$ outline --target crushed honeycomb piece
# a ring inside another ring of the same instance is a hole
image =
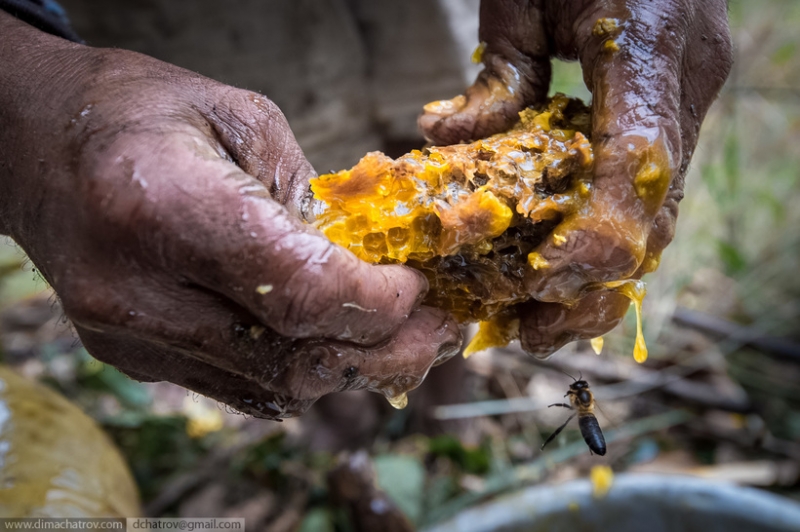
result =
[[[487,47],[487,43],[482,40],[473,52],[471,56],[471,62],[474,64],[478,64],[482,63],[484,54]]]
[[[509,309],[498,313],[487,320],[480,322],[478,331],[465,348],[463,352],[463,357],[467,358],[474,353],[482,351],[489,348],[498,346],[501,347],[506,345],[519,336],[519,320],[513,310]]]
[[[431,283],[425,304],[448,310],[460,321],[510,322],[508,307],[530,299],[522,283],[526,271],[548,267],[548,263],[534,251],[560,221],[579,209],[590,198],[593,156],[589,139],[590,111],[581,101],[558,94],[542,108],[522,110],[518,123],[507,132],[467,144],[424,148],[393,159],[379,152],[368,153],[354,168],[320,176],[311,181],[317,227],[332,241],[350,250],[361,259],[373,263],[404,263],[423,272]],[[515,331],[497,335],[493,342],[504,345],[516,335]],[[484,336],[480,347],[488,347],[492,340]]]

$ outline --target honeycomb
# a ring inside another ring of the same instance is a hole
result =
[[[393,159],[379,152],[368,153],[351,169],[319,176],[310,182],[315,201],[315,225],[330,239],[369,263],[404,263],[424,273],[431,286],[424,303],[449,311],[461,322],[482,321],[479,333],[467,349],[474,352],[494,345],[505,345],[517,336],[517,323],[513,305],[530,299],[523,284],[526,271],[547,267],[546,261],[534,250],[562,219],[581,208],[591,195],[593,154],[589,139],[590,111],[581,101],[558,94],[541,107],[522,110],[518,121],[509,131],[470,143],[428,147]]]

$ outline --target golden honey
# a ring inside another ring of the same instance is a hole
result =
[[[311,188],[317,201],[316,225],[331,240],[371,263],[405,263],[424,272],[431,284],[427,304],[451,311],[460,321],[486,320],[512,304],[529,299],[521,283],[530,260],[540,268],[546,265],[531,254],[561,219],[575,211],[586,198],[591,178],[592,152],[588,138],[590,111],[580,102],[558,94],[545,108],[524,110],[517,125],[507,132],[471,143],[415,150],[394,160],[379,152],[368,153],[354,168],[312,179]]]
[[[315,224],[331,241],[348,249],[363,260],[378,264],[404,263],[424,273],[431,285],[424,304],[447,310],[462,322],[481,321],[480,332],[467,348],[465,354],[498,345],[505,345],[518,336],[518,320],[512,305],[531,299],[524,286],[524,276],[550,266],[535,250],[561,221],[580,210],[591,195],[593,154],[590,142],[590,111],[581,101],[558,94],[541,107],[522,110],[517,123],[509,131],[470,143],[427,147],[393,159],[379,152],[370,152],[352,168],[310,180],[315,200]],[[449,102],[432,102],[428,107],[434,108]]]

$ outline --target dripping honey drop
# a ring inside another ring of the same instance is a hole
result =
[[[407,406],[408,402],[408,398],[407,393],[404,392],[397,395],[391,397],[387,396],[387,399],[391,406],[397,409],[403,409]]]
[[[591,346],[596,355],[600,355],[602,351],[604,344],[604,340],[602,336],[600,336],[590,340]]]
[[[648,352],[643,333],[642,322],[642,305],[646,292],[646,287],[644,282],[640,280],[628,279],[629,280],[613,281],[602,284],[605,288],[613,290],[629,298],[633,302],[635,309],[637,325],[636,337],[634,351],[634,359],[639,363],[643,363],[648,358]]]

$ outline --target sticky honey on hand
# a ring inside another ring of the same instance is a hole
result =
[[[469,352],[507,343],[517,337],[512,306],[531,299],[522,282],[527,271],[547,268],[547,262],[535,252],[561,220],[579,210],[590,198],[593,156],[589,139],[591,111],[580,101],[558,94],[543,107],[522,110],[518,121],[509,131],[467,144],[428,147],[393,159],[379,152],[368,153],[355,167],[310,180],[315,200],[316,226],[332,241],[352,251],[357,257],[372,263],[404,263],[424,273],[431,285],[424,304],[447,310],[462,322],[481,321],[485,325],[468,348]],[[491,333],[493,327],[499,327],[503,334]]]

